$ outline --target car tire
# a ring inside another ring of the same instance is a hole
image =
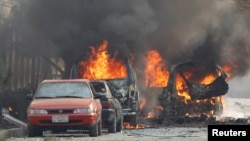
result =
[[[116,125],[116,115],[113,120],[112,120],[108,126],[108,132],[111,133],[115,133],[117,129],[115,128],[117,128]]]
[[[123,118],[121,117],[117,123],[117,127],[116,130],[117,132],[121,132],[121,131],[123,128]]]
[[[100,120],[98,124],[98,134],[99,136],[102,135],[102,121]]]
[[[99,131],[98,126],[99,126],[97,122],[96,124],[91,127],[89,132],[89,136],[92,137],[97,137],[98,135],[98,129]]]
[[[43,136],[43,130],[42,132],[41,128],[37,127],[29,126],[27,127],[28,137],[39,137]]]

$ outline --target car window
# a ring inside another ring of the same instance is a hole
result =
[[[104,93],[106,93],[106,88],[104,84],[100,82],[91,82],[91,83],[95,90],[95,92]]]
[[[128,94],[127,92],[128,90],[127,81],[126,79],[122,79],[118,80],[114,79],[115,80],[109,80],[110,85],[112,88],[112,92],[113,90],[114,95],[120,94],[124,97]]]
[[[107,85],[109,89],[112,96],[115,96],[115,91],[113,87],[112,87],[110,83],[107,83]]]
[[[37,91],[35,95],[36,98],[49,97],[73,97],[88,98],[92,97],[90,88],[89,88],[87,84],[82,82],[63,82],[58,83],[45,83],[40,86]]]

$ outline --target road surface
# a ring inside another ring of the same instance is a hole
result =
[[[81,140],[88,141],[159,141],[163,140],[172,141],[207,141],[208,139],[207,127],[203,125],[204,126],[185,126],[185,124],[181,127],[170,127],[166,126],[155,128],[133,129],[125,129],[121,132],[115,133],[109,133],[103,129],[103,135],[96,137],[89,137],[88,134],[73,134],[64,134],[64,136],[61,135],[47,134],[43,137],[37,138],[32,138],[24,137],[16,138],[12,137],[7,139],[6,141],[83,141]],[[232,98],[228,97],[223,100],[225,105],[222,118],[223,117],[246,118],[250,120],[250,99],[240,98]],[[250,123],[248,120],[248,126]]]
[[[108,132],[104,130],[101,136],[95,137],[89,137],[88,134],[66,134],[62,135],[47,134],[42,138],[43,137],[37,138],[30,138],[26,137],[18,138],[13,138],[13,137],[6,140],[7,141],[83,141],[81,140],[88,141],[156,141],[160,140],[177,141],[195,141],[193,140],[202,141],[207,141],[207,128],[201,127],[203,128],[193,127],[167,127],[165,128],[158,128],[136,129],[127,129],[117,133],[108,133]]]

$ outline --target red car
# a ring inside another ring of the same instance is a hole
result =
[[[66,79],[62,80],[44,80],[39,86],[34,95],[30,94],[27,95],[27,99],[33,99],[27,109],[27,121],[28,135],[29,137],[38,136],[43,136],[43,132],[49,130],[56,133],[61,132],[65,132],[69,129],[74,130],[78,130],[83,131],[84,134],[87,129],[89,136],[95,137],[102,134],[102,122],[101,118],[102,112],[102,108],[100,100],[98,97],[94,97],[93,93],[93,89],[90,84],[89,80],[83,79]]]

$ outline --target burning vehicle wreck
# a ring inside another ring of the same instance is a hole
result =
[[[140,97],[139,99],[140,92],[138,87],[135,73],[133,70],[131,65],[130,64],[128,59],[126,59],[126,68],[128,76],[125,78],[111,79],[107,79],[105,80],[109,81],[114,90],[116,98],[119,100],[122,106],[124,119],[124,122],[126,122],[130,123],[131,126],[135,126],[138,124],[140,109],[139,107],[140,103]]]
[[[226,80],[228,76],[223,69],[219,66],[215,64],[205,64],[192,61],[188,61],[176,65],[172,67],[170,73],[167,85],[159,96],[159,100],[160,104],[163,108],[158,117],[164,120],[172,121],[176,121],[183,118],[188,117],[201,117],[201,116],[206,118],[221,115],[223,110],[222,96],[226,94],[229,88]]]
[[[213,117],[216,115],[222,115],[223,109],[222,96],[226,94],[229,88],[226,81],[228,76],[221,66],[215,64],[196,61],[187,61],[174,65],[170,70],[166,67],[165,63],[159,54],[157,50],[150,50],[146,56],[146,64],[143,72],[144,76],[138,82],[136,74],[132,66],[133,62],[128,58],[113,56],[112,58],[107,51],[107,41],[98,48],[92,48],[92,54],[86,59],[73,65],[72,69],[71,78],[83,78],[93,80],[105,80],[109,82],[115,94],[113,95],[120,101],[123,111],[124,128],[130,128],[137,127],[139,120],[148,119],[155,119],[163,121],[167,121],[176,120],[187,117]]]
[[[107,50],[108,41],[104,41],[104,42],[100,47],[96,48],[91,48],[92,50],[90,56],[86,59],[80,62],[73,64],[71,71],[71,76],[70,74],[71,79],[78,78],[83,78],[91,80],[104,80],[108,81],[111,85],[114,95],[119,101],[121,103],[123,115],[123,120],[124,124],[128,124],[132,126],[136,126],[139,122],[140,106],[140,94],[139,89],[137,85],[137,77],[135,72],[131,64],[131,60],[129,58],[125,57],[116,58],[116,56],[112,58]]]
[[[112,89],[114,93],[114,97],[116,97],[119,101],[121,103],[123,115],[123,121],[124,123],[128,123],[132,126],[136,126],[138,123],[140,110],[139,105],[140,105],[139,92],[140,94],[139,89],[137,85],[137,81],[135,73],[128,59],[124,59],[125,68],[126,72],[126,77],[114,78],[106,78],[103,74],[102,78],[94,77],[96,78],[89,77],[84,74],[84,71],[87,67],[83,65],[79,64],[78,65],[78,71],[73,71],[77,73],[78,74],[72,74],[72,76],[78,76],[74,78],[85,78],[93,80],[104,80],[108,81],[111,85]],[[99,70],[94,70],[97,71]],[[70,77],[73,78],[75,77]]]

